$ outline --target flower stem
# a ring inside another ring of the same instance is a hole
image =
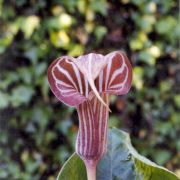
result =
[[[88,180],[96,180],[96,163],[94,164],[85,163],[87,174],[87,176]]]
[[[95,167],[87,166],[86,167],[86,168],[88,180],[96,180],[96,165]]]

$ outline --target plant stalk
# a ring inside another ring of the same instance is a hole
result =
[[[97,164],[93,164],[85,163],[87,174],[87,176],[88,180],[96,180],[96,168]]]

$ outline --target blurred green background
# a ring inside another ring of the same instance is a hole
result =
[[[0,179],[15,180],[37,180],[41,179],[54,180],[62,165],[74,150],[74,145],[78,127],[77,113],[74,108],[69,108],[58,101],[49,89],[46,72],[49,64],[58,57],[63,55],[78,56],[85,53],[94,52],[105,54],[115,50],[121,50],[125,51],[133,66],[134,75],[132,88],[128,95],[121,97],[112,97],[110,107],[113,113],[110,114],[109,126],[123,129],[131,134],[133,144],[138,151],[155,162],[166,167],[180,175],[180,139],[178,135],[180,131],[180,98],[180,70],[178,40],[180,33],[180,28],[178,20],[178,0],[172,0],[53,0],[49,1],[35,0],[0,0]]]

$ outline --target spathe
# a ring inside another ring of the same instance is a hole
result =
[[[75,58],[67,56],[60,57],[51,64],[48,70],[48,79],[51,89],[57,98],[64,103],[70,106],[73,106],[77,108],[79,119],[79,129],[77,138],[76,143],[76,151],[78,155],[82,158],[85,163],[87,169],[88,177],[91,177],[93,172],[93,177],[95,177],[95,171],[97,163],[106,151],[107,147],[107,122],[109,114],[109,95],[114,94],[121,95],[126,94],[129,90],[131,85],[132,77],[132,69],[128,59],[125,54],[121,52],[116,51],[104,56],[100,54],[92,53]]]

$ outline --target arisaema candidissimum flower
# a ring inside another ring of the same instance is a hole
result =
[[[121,95],[126,94],[129,90],[131,85],[132,77],[132,69],[129,61],[127,57],[124,53],[117,51],[111,53],[104,56],[100,54],[92,53],[75,58],[67,56],[63,56],[55,60],[50,66],[48,70],[48,80],[52,91],[59,100],[69,106],[76,107],[78,113],[79,121],[79,129],[77,138],[76,143],[76,152],[81,158],[84,162],[87,169],[88,179],[95,179],[96,167],[98,162],[103,155],[106,151],[107,147],[107,123],[110,109],[109,108],[109,96],[113,94],[117,95]]]

